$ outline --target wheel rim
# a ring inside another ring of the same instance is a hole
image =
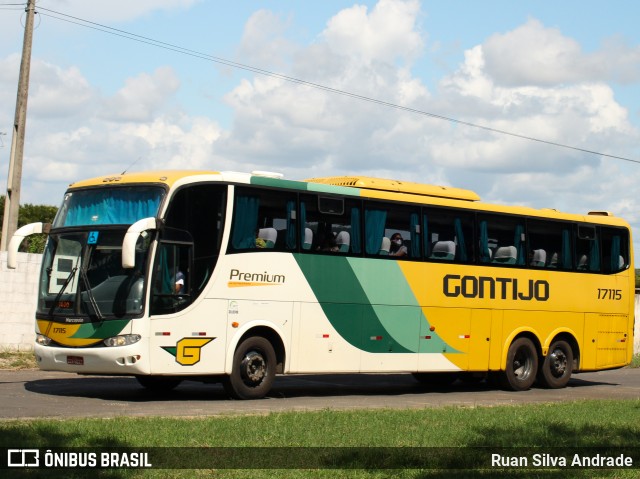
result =
[[[562,377],[567,370],[568,359],[564,351],[560,349],[556,349],[551,353],[549,355],[549,367],[551,374],[555,377]]]
[[[513,367],[514,375],[520,380],[527,380],[533,372],[533,361],[531,357],[527,348],[520,348],[516,353],[513,363]]]
[[[253,386],[259,385],[264,379],[267,373],[267,362],[260,352],[254,350],[247,352],[241,362],[241,366],[240,370],[243,381],[248,385]]]

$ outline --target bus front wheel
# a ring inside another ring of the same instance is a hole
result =
[[[506,368],[501,377],[501,385],[506,389],[517,391],[523,391],[529,389],[535,380],[538,369],[538,357],[536,349],[531,340],[524,337],[517,339],[510,345],[507,356]]]
[[[569,344],[561,340],[552,342],[547,355],[544,359],[538,373],[538,378],[540,382],[544,387],[553,389],[565,387],[571,377],[573,361],[573,352]]]
[[[225,378],[224,385],[226,392],[235,399],[261,399],[269,392],[275,378],[276,356],[273,347],[269,341],[262,337],[249,337],[240,344],[234,354],[231,374]]]

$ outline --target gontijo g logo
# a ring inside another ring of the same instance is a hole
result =
[[[197,364],[201,358],[201,349],[216,338],[215,337],[203,338],[198,338],[186,337],[188,338],[183,338],[177,342],[175,347],[171,346],[161,347],[166,351],[174,356],[179,364],[185,366],[189,366]]]

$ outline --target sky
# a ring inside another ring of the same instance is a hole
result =
[[[344,1],[242,0],[232,3],[203,0],[38,0],[32,54],[21,203],[59,205],[67,184],[83,178],[152,169],[192,169],[281,172],[289,179],[356,174],[472,189],[488,202],[557,209],[574,213],[607,210],[630,221],[640,250],[640,201],[636,191],[640,175],[640,3],[618,0],[424,1],[414,0]],[[0,190],[6,187],[25,14],[19,0],[0,0]],[[501,134],[496,129],[542,141]]]

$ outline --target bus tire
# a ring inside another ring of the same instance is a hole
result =
[[[182,381],[181,379],[175,377],[165,376],[136,376],[138,383],[146,389],[156,392],[163,392],[170,391],[177,387]]]
[[[553,389],[565,387],[571,377],[573,361],[573,351],[570,345],[565,341],[559,340],[553,342],[549,348],[548,354],[543,360],[538,373],[538,379],[544,387]]]
[[[525,337],[517,338],[510,346],[507,355],[506,369],[501,375],[501,385],[504,389],[516,391],[523,391],[529,389],[535,381],[538,369],[538,355],[535,347],[531,340]]]
[[[231,374],[225,378],[223,384],[226,391],[233,399],[259,399],[264,397],[270,390],[275,378],[276,362],[276,356],[272,345],[266,338],[256,336],[245,339],[237,348],[234,354]]]

